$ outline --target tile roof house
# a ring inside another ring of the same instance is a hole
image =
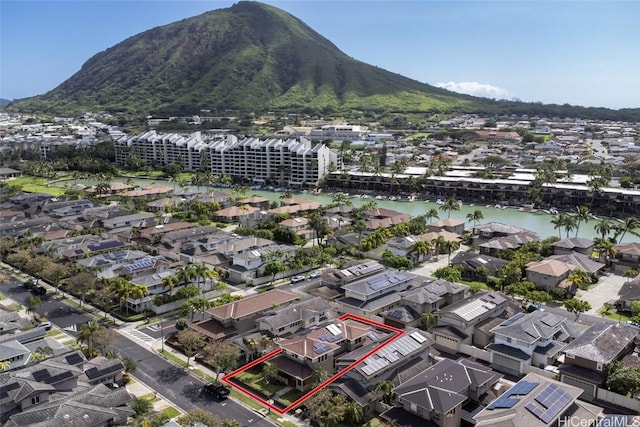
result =
[[[99,384],[88,390],[83,390],[55,400],[47,401],[41,403],[20,413],[12,415],[4,425],[8,427],[19,427],[35,425],[42,427],[56,427],[64,425],[76,425],[81,426],[104,427],[127,424],[128,419],[136,413],[128,406],[133,399],[125,387],[112,390],[103,385]]]
[[[481,402],[488,395],[494,397],[492,389],[500,379],[501,375],[482,365],[462,359],[456,361],[445,358],[412,378],[402,383],[395,388],[398,404],[403,410],[418,416],[439,426],[457,426],[461,424],[463,411],[461,406],[468,401]],[[392,410],[390,415],[382,414],[382,418],[389,418],[393,419],[398,416],[399,410]]]
[[[561,261],[566,263],[571,264],[592,275],[600,272],[606,265],[603,263],[596,261],[589,256],[583,254],[579,252],[572,252],[574,253],[559,255],[553,255],[547,258]]]
[[[419,322],[420,313],[432,313],[446,306],[462,300],[467,296],[468,290],[468,286],[455,282],[451,282],[441,279],[427,279],[411,288],[400,292],[400,302],[401,306],[393,308],[381,314],[385,320],[385,324],[403,329],[407,326],[417,326]],[[413,318],[406,318],[410,313]]]
[[[627,270],[631,269],[635,269],[636,271],[640,271],[640,243],[632,242],[634,243],[627,243],[616,245],[617,254],[611,261],[613,268],[616,272],[623,273]]]
[[[323,299],[319,297],[314,298],[277,309],[267,313],[262,317],[256,320],[257,328],[263,331],[268,331],[271,335],[280,337],[292,334],[302,329],[308,329],[335,319],[339,316],[333,306]]]
[[[441,220],[428,224],[428,228],[430,232],[436,232],[445,231],[459,235],[464,234],[464,229],[465,221],[451,218],[448,218]]]
[[[495,426],[504,427],[541,426],[561,426],[562,421],[569,420],[600,420],[603,411],[600,407],[577,399],[583,394],[580,388],[559,382],[534,373],[529,373],[473,417],[476,427],[483,427]]]
[[[435,312],[437,323],[432,329],[435,345],[455,353],[459,351],[462,344],[470,345],[475,344],[475,327],[486,320],[503,316],[506,312],[508,305],[508,298],[499,292],[479,292],[463,300],[442,308]]]
[[[407,214],[389,209],[381,208],[366,210],[362,212],[365,218],[367,230],[372,231],[381,228],[387,228],[402,223],[407,222],[411,220],[411,216]]]
[[[571,237],[556,242],[551,245],[553,247],[554,255],[564,255],[574,253],[580,253],[589,256],[591,255],[593,251],[594,243],[592,239],[590,239],[579,237]]]
[[[508,261],[497,257],[469,252],[459,251],[451,260],[451,266],[459,266],[462,268],[461,275],[463,279],[470,280],[476,280],[485,281],[487,275],[495,275],[504,266],[508,263]]]
[[[303,391],[309,388],[312,374],[314,369],[319,367],[329,372],[333,372],[335,367],[334,360],[338,354],[368,345],[373,342],[388,338],[389,334],[380,331],[370,325],[348,319],[346,320],[337,320],[322,327],[314,329],[304,334],[276,340],[276,344],[282,349],[282,354],[273,359],[273,363],[280,368],[279,377],[282,382]],[[307,370],[296,365],[306,365]],[[288,359],[287,363],[281,360]]]
[[[557,359],[566,343],[574,339],[584,332],[584,328],[572,322],[563,317],[541,311],[535,311],[531,313],[518,313],[492,328],[491,332],[494,336],[494,342],[485,347],[491,354],[491,362],[493,367],[500,371],[517,375],[525,374],[527,366],[536,366],[553,364]]]
[[[266,311],[282,305],[290,303],[298,299],[298,295],[278,289],[274,289],[266,292],[249,296],[239,300],[206,310],[213,317],[209,320],[190,325],[192,328],[206,335],[215,339],[219,339],[230,334],[243,333],[255,328],[255,322],[257,318],[262,316]],[[220,333],[225,334],[220,337]]]
[[[385,380],[391,381],[397,377],[399,372],[408,366],[423,360],[431,360],[430,353],[434,341],[424,332],[413,328],[407,330],[403,335],[381,348],[344,375],[348,378],[352,378],[364,385],[371,390],[378,381]],[[367,354],[382,342],[386,341],[389,335],[378,331],[372,331],[366,335],[363,346],[336,357],[336,368],[341,370]]]
[[[534,241],[538,241],[539,237],[536,233],[527,231],[517,233],[501,237],[497,237],[487,241],[479,241],[478,247],[481,254],[492,255],[496,255],[505,250],[515,250],[527,243]]]
[[[372,276],[343,285],[342,288],[345,292],[345,296],[337,300],[340,312],[362,315],[375,315],[398,305],[400,298],[399,292],[405,290],[414,285],[418,276],[405,272],[389,269]]]
[[[615,304],[615,306],[618,310],[627,312],[631,312],[631,305],[633,301],[640,301],[640,275],[639,275],[629,281],[627,281],[623,284],[618,293],[618,300]]]
[[[526,278],[531,282],[539,289],[547,291],[557,287],[564,288],[571,292],[575,291],[573,284],[567,279],[571,272],[577,269],[577,266],[555,259],[551,259],[547,258],[540,261],[532,262],[526,265]]]
[[[579,337],[564,347],[562,351],[564,355],[564,364],[560,365],[560,381],[579,387],[584,390],[582,398],[593,399],[597,394],[597,388],[605,382],[604,371],[607,364],[620,360],[634,349],[636,344],[637,330],[623,324],[602,322],[592,325]]]

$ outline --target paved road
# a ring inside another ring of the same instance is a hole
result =
[[[122,334],[118,334],[117,344],[113,348],[124,357],[129,357],[136,361],[137,367],[135,375],[140,381],[160,394],[181,409],[185,411],[195,408],[201,408],[215,414],[224,419],[228,418],[238,421],[243,426],[273,427],[274,423],[232,400],[218,402],[201,393],[201,388],[204,382],[187,371],[177,367],[163,358],[144,348]],[[83,311],[69,306],[52,295],[41,296],[43,304],[35,311],[41,315],[46,315],[53,324],[74,336],[81,325],[94,319]],[[1,285],[2,292],[18,303],[25,305],[27,299],[31,294],[19,284],[22,282],[15,281]]]

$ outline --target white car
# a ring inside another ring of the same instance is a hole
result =
[[[38,327],[44,328],[47,331],[51,330],[52,326],[52,324],[51,323],[47,321],[48,322],[42,322],[38,324]]]
[[[311,279],[319,277],[321,274],[321,272],[319,271],[314,271],[309,275],[309,279],[310,277]]]
[[[298,275],[300,276],[295,276],[291,279],[291,283],[297,283],[305,280],[305,278],[306,277]]]

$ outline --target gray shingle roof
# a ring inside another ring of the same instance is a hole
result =
[[[588,328],[584,333],[566,346],[562,351],[566,354],[571,355],[596,362],[605,364],[615,360],[626,347],[634,340],[638,333],[638,331],[630,327],[621,324],[603,323],[597,323]]]

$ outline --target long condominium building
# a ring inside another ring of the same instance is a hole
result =
[[[254,138],[239,139],[233,135],[212,135],[204,136],[199,132],[184,135],[175,133],[160,134],[155,131],[149,131],[136,136],[124,136],[115,140],[116,165],[125,166],[132,155],[150,165],[163,165],[174,163],[182,165],[185,171],[209,171],[215,174],[225,174],[234,178],[259,184],[275,184],[293,187],[315,187],[329,171],[332,163],[337,168],[341,168],[341,160],[338,153],[321,144],[312,145],[309,139],[272,139],[262,140]]]

